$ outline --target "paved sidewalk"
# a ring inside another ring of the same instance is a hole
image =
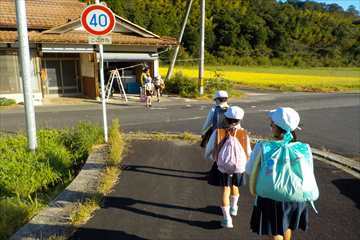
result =
[[[219,223],[222,217],[218,206],[220,197],[219,189],[210,186],[205,182],[206,171],[210,169],[211,163],[205,161],[202,157],[202,150],[196,145],[190,145],[180,142],[134,141],[131,145],[128,155],[124,160],[122,173],[114,190],[105,200],[103,207],[95,212],[95,216],[75,233],[72,239],[94,240],[105,239],[240,239],[252,240],[261,239],[249,231],[249,220],[251,215],[253,200],[248,191],[247,187],[242,187],[239,205],[239,214],[234,220],[235,229],[221,229]],[[360,203],[359,180],[338,169],[315,160],[315,170],[320,191],[320,199],[315,203],[320,215],[317,215],[310,209],[310,229],[306,234],[296,231],[294,239],[304,239],[335,240],[340,239],[355,240],[360,239]]]

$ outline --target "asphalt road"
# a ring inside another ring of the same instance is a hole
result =
[[[234,229],[224,229],[220,227],[221,213],[219,206],[220,196],[220,190],[216,187],[209,186],[205,180],[206,171],[210,169],[211,163],[202,158],[202,149],[196,145],[190,145],[179,142],[166,142],[136,141],[131,144],[129,152],[123,162],[123,169],[118,182],[113,191],[105,199],[103,207],[95,212],[94,217],[73,235],[72,240],[127,239],[191,239],[195,240],[206,239],[240,239],[253,240],[261,238],[249,231],[249,223],[254,199],[249,193],[246,185],[240,189],[239,209],[239,215],[234,218]],[[319,212],[317,216],[311,208],[309,229],[306,233],[299,231],[294,234],[294,239],[338,240],[339,239],[356,240],[360,239],[360,203],[359,180],[329,165],[315,161],[315,172],[318,182],[320,193],[320,198],[315,204]]]
[[[245,117],[242,125],[255,135],[268,136],[269,132],[269,123],[266,117],[265,112],[278,106],[289,106],[298,110],[301,116],[301,121],[304,130],[299,135],[300,139],[311,144],[312,146],[351,157],[360,157],[360,94],[323,94],[301,93],[252,93],[246,98],[238,102],[232,102],[245,109]],[[127,131],[159,131],[178,132],[189,131],[198,134],[211,104],[194,101],[185,103],[178,100],[165,103],[155,104],[152,110],[147,110],[141,105],[109,105],[108,112],[109,124],[113,118],[119,118],[123,129]],[[102,118],[100,105],[92,104],[93,105],[53,106],[36,107],[37,127],[51,127],[60,128],[74,126],[79,120],[84,120],[101,123]],[[0,111],[0,131],[12,133],[25,128],[23,109],[10,110]]]

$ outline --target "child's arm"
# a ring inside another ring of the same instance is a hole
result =
[[[207,116],[207,118],[203,125],[202,130],[202,135],[204,135],[211,126],[212,128],[212,121],[215,109],[213,108],[215,107],[212,107],[209,112]]]
[[[255,159],[256,159],[257,154],[260,154],[261,149],[261,145],[258,141],[254,147],[253,151],[251,152],[249,161],[247,161],[246,165],[246,169],[245,169],[247,174],[250,175],[251,175]]]
[[[206,146],[205,152],[204,156],[206,157],[204,158],[210,161],[214,161],[213,154],[214,149],[215,145],[216,137],[217,136],[216,131],[214,131],[211,136]]]

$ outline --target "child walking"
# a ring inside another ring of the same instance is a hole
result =
[[[232,216],[237,216],[238,211],[239,187],[246,183],[244,176],[246,162],[251,152],[249,137],[246,130],[241,127],[240,122],[244,116],[244,111],[239,107],[233,106],[228,108],[224,115],[225,117],[226,128],[217,128],[212,134],[206,147],[205,154],[205,158],[214,161],[214,165],[209,174],[208,184],[222,187],[222,198],[220,206],[223,214],[223,219],[220,225],[225,228],[233,228]]]
[[[262,141],[256,144],[249,160],[246,166],[246,171],[250,176],[250,192],[257,194],[250,222],[250,227],[252,231],[260,235],[266,235],[270,236],[275,240],[291,240],[292,231],[299,229],[306,231],[308,224],[308,202],[314,201],[319,195],[313,172],[313,167],[311,150],[309,146],[298,141],[295,132],[300,121],[299,115],[294,109],[286,107],[280,107],[269,112],[270,124],[272,133],[274,140],[268,141]],[[296,167],[294,171],[299,168],[303,171],[303,176],[298,175],[293,179],[289,178],[289,170],[292,166]],[[291,184],[296,177],[304,180],[297,184],[295,189]],[[291,200],[293,196],[310,198],[306,199]],[[286,156],[285,163],[290,161],[291,165],[283,163],[282,156]],[[302,188],[302,183],[307,183],[306,188]],[[280,197],[277,192],[281,193],[285,197]],[[293,190],[287,191],[288,185]],[[280,188],[281,191],[269,190]],[[296,148],[296,152],[291,150]]]
[[[218,128],[224,128],[224,114],[228,108],[229,107],[228,102],[228,97],[229,97],[227,92],[223,90],[220,90],[215,93],[214,100],[215,104],[214,105],[209,111],[206,119],[204,123],[201,131],[202,133],[202,140],[200,146],[202,147],[206,147],[206,145],[213,131]]]

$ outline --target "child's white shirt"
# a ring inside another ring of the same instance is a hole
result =
[[[261,149],[261,145],[260,143],[256,143],[253,150],[250,155],[249,162],[248,160],[246,166],[245,170],[248,175],[251,175],[253,168],[254,163],[257,155],[260,154]]]

